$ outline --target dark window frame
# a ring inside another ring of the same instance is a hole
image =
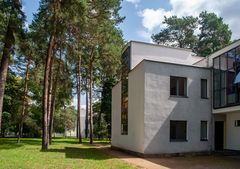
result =
[[[170,76],[170,96],[173,97],[180,97],[187,98],[188,96],[188,92],[187,87],[188,89],[187,79],[186,77],[174,76]],[[185,94],[181,95],[180,92],[180,88],[179,90],[180,86],[180,80],[183,80],[184,85],[183,88],[184,91],[182,92]],[[175,93],[177,94],[173,94],[172,92],[172,88],[173,84],[171,83],[173,80],[176,81],[176,89]]]
[[[200,141],[208,141],[208,121],[206,121],[202,120],[200,123]],[[205,130],[206,134],[206,135],[205,139],[204,136],[202,134],[203,130],[202,132],[203,128],[202,129],[203,125],[202,127],[203,123],[206,123],[206,132]]]
[[[208,99],[208,80],[206,79],[201,79],[201,98],[204,99]],[[205,85],[206,88],[203,88],[203,84],[202,84],[204,81]]]
[[[188,134],[187,136],[188,130],[187,132],[188,128],[187,130],[188,125],[186,120],[170,120],[170,125],[169,136],[170,142],[185,142],[189,141],[187,139]],[[178,137],[176,136],[180,133],[177,133],[177,129],[174,130],[176,131],[173,130],[173,126],[171,125],[180,125],[176,123],[184,123],[185,131],[182,132],[186,135],[182,137],[186,137],[184,138],[172,138],[174,137]],[[175,131],[175,133],[177,135],[173,136],[173,135]]]

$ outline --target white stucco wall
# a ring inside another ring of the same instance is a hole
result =
[[[128,82],[129,88],[128,99],[129,99],[128,106],[128,135],[121,135],[121,83],[118,84],[113,88],[112,93],[112,144],[113,146],[122,148],[141,153],[143,153],[144,147],[143,143],[144,141],[144,124],[143,120],[144,102],[144,69],[143,65],[138,65],[134,70],[129,73]]]
[[[131,41],[130,43],[131,49],[131,69],[132,69],[137,65],[144,59],[149,60],[165,62],[182,64],[185,65],[191,65],[203,59],[202,57],[194,56],[195,55],[191,50],[187,49],[175,48],[159,45],[146,43],[140,42]]]
[[[227,113],[226,116],[226,135],[227,133],[226,142],[226,149],[235,150],[240,150],[240,127],[235,127],[235,120],[240,120],[240,113],[239,111],[237,112]]]
[[[201,99],[200,92],[201,78],[208,79],[208,87],[211,86],[211,72],[209,69],[205,69],[187,66],[176,65],[149,61],[144,61],[145,73],[145,104],[144,108],[145,112],[144,121],[145,128],[144,129],[144,153],[149,154],[175,153],[182,152],[207,151],[212,149],[212,142],[211,140],[212,130],[210,130],[212,124],[211,119],[211,98],[207,99]],[[170,142],[170,120],[187,120],[187,142]],[[187,77],[187,88],[188,98],[170,97],[170,76],[174,76]],[[200,123],[202,119],[208,121],[208,129],[209,141],[200,141]],[[210,94],[210,89],[208,91]]]

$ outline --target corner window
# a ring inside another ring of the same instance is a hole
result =
[[[207,124],[208,126],[207,121],[201,121],[201,132],[200,130],[201,136],[200,137],[201,141],[207,141],[208,139],[208,128]]]
[[[173,96],[179,96],[186,97],[187,95],[187,79],[184,77],[179,77],[171,76],[170,79],[170,95]]]
[[[201,79],[201,98],[206,99],[207,99],[207,79]]]
[[[240,120],[235,120],[235,127],[240,127]]]
[[[171,120],[170,123],[170,141],[187,141],[187,121],[175,121]]]

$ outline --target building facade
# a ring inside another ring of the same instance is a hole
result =
[[[123,149],[143,154],[165,154],[195,152],[208,152],[214,150],[221,150],[225,149],[234,150],[240,150],[240,83],[240,74],[238,78],[240,67],[240,40],[223,49],[205,58],[199,57],[189,50],[145,43],[131,41],[126,47],[122,55],[122,76],[121,80],[112,90],[112,146]]]

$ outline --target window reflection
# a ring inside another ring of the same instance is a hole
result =
[[[214,57],[213,64],[213,86],[214,108],[216,108],[240,104],[240,84],[235,82],[237,74],[240,72],[240,47],[231,50],[215,58]]]

